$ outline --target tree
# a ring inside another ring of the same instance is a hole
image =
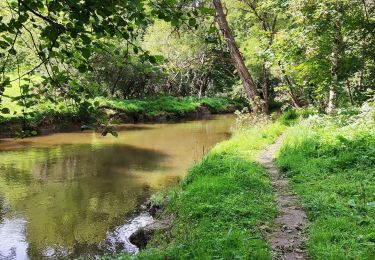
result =
[[[302,104],[311,104],[329,113],[333,113],[337,107],[360,102],[369,98],[367,93],[374,89],[372,73],[375,59],[369,47],[374,38],[374,21],[367,18],[375,15],[373,5],[359,0],[331,0],[317,1],[305,0],[301,1],[289,1],[285,12],[289,18],[285,27],[277,33],[274,46],[274,51],[281,64],[284,78],[292,85],[292,89]]]
[[[220,0],[213,0],[213,4],[216,10],[216,15],[215,19],[222,32],[227,43],[232,60],[238,72],[244,87],[246,94],[252,105],[253,110],[257,113],[268,112],[264,101],[260,97],[255,83],[245,64],[244,60],[237,46],[234,38],[225,15],[222,4]]]
[[[11,82],[30,79],[35,73],[42,74],[44,82],[34,88],[33,93],[42,93],[53,102],[66,98],[72,100],[74,104],[86,106],[90,92],[90,86],[84,86],[84,81],[78,76],[93,70],[91,59],[96,53],[105,52],[111,55],[120,56],[124,59],[129,59],[131,55],[138,56],[144,62],[155,63],[155,58],[141,48],[137,41],[139,36],[152,22],[155,17],[169,22],[176,26],[194,22],[194,15],[177,9],[173,0],[164,1],[136,0],[132,1],[122,0],[112,0],[94,1],[90,0],[74,1],[39,0],[8,0],[0,2],[0,60],[1,64],[0,95],[0,103],[5,88],[11,86]],[[20,51],[26,48],[39,60],[31,66],[26,66],[19,56]],[[122,44],[127,46],[121,53],[116,49],[107,48],[111,39],[121,40]],[[19,99],[29,99],[30,93],[25,92]],[[14,66],[19,72],[15,78],[11,79],[10,75],[14,73]]]

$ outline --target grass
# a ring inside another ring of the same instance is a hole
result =
[[[309,238],[308,243],[308,249],[311,259],[374,259],[375,255],[375,121],[374,108],[355,116],[316,117],[298,124],[287,131],[286,138],[278,159],[278,165],[287,176],[293,188],[298,194],[311,222],[308,231]]]
[[[113,100],[99,99],[100,103],[104,105],[107,105],[116,109],[124,112],[135,113],[144,113],[148,115],[156,115],[164,113],[172,113],[178,115],[184,115],[185,113],[194,112],[201,106],[206,106],[213,112],[219,113],[220,112],[224,112],[231,106],[239,107],[243,107],[245,104],[238,101],[234,101],[227,98],[221,97],[205,97],[200,99],[195,97],[188,97],[180,98],[168,96],[163,96],[159,97],[156,97],[139,100],[135,99],[131,100],[127,100],[117,99]]]
[[[271,259],[270,249],[261,232],[261,227],[271,226],[276,215],[276,206],[268,173],[254,160],[264,148],[273,143],[286,127],[279,123],[275,123],[244,130],[237,131],[232,138],[219,144],[206,156],[202,162],[191,168],[181,187],[171,191],[166,213],[175,216],[170,232],[160,234],[153,238],[147,249],[135,257],[138,259]],[[121,255],[118,259],[128,259],[128,255]]]
[[[112,100],[107,98],[99,97],[89,101],[94,106],[94,104],[99,104],[99,106],[108,106],[120,111],[127,113],[143,113],[152,116],[154,116],[165,113],[171,113],[176,115],[183,116],[188,113],[197,111],[199,107],[204,106],[208,107],[212,113],[228,112],[232,107],[241,108],[245,105],[242,101],[237,101],[222,97],[206,97],[199,99],[195,97],[178,98],[169,96],[160,96],[151,98],[126,100],[120,99],[116,99]],[[31,114],[26,117],[26,121],[33,123],[37,122],[46,116],[61,115],[78,113],[79,109],[69,106],[62,103],[54,104],[48,101],[43,101],[28,109],[27,112]],[[13,121],[22,118],[22,107],[15,102],[11,102],[10,98],[4,98],[3,106],[10,109],[10,114],[2,114],[0,111],[0,122]],[[7,96],[17,96],[17,87],[7,89]]]
[[[67,105],[63,103],[54,103],[44,100],[27,109],[25,114],[22,113],[22,107],[15,102],[11,102],[10,98],[5,98],[3,103],[4,107],[10,109],[10,113],[2,114],[0,108],[0,130],[7,134],[10,133],[16,136],[24,136],[37,135],[39,130],[45,126],[55,126],[62,125],[67,126],[80,123],[97,125],[104,122],[108,122],[108,118],[99,107],[109,107],[121,112],[132,114],[145,114],[152,117],[169,113],[180,118],[188,117],[188,113],[197,112],[200,106],[207,106],[212,113],[229,112],[236,108],[241,108],[246,104],[221,97],[207,97],[200,99],[192,97],[190,98],[179,98],[167,96],[159,96],[161,97],[148,98],[141,100],[112,100],[100,97],[86,101],[84,106],[77,106]],[[7,93],[9,97],[13,94]],[[13,92],[16,97],[17,93]]]

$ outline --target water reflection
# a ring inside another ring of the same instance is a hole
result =
[[[201,158],[204,152],[215,143],[225,138],[233,119],[229,117],[220,117],[216,120],[198,121],[189,123],[171,124],[124,126],[120,132],[119,138],[104,138],[94,133],[80,133],[60,134],[23,140],[6,140],[0,143],[0,193],[0,259],[7,257],[11,259],[26,259],[27,255],[32,259],[39,259],[45,257],[72,257],[104,253],[98,246],[107,236],[109,232],[124,224],[129,217],[146,198],[155,190],[177,182],[177,178],[184,175],[190,165]]]
[[[3,220],[0,224],[0,238],[2,238],[0,245],[0,259],[27,259],[28,257],[27,253],[28,245],[26,241],[25,232],[26,221],[21,218],[16,218],[12,219],[7,219]]]

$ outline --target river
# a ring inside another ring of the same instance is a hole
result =
[[[185,175],[189,167],[200,160],[213,145],[229,137],[235,118],[230,115],[221,115],[205,120],[168,124],[150,124],[122,125],[118,131],[118,138],[110,136],[104,137],[97,133],[89,132],[60,133],[46,136],[23,139],[0,139],[0,259],[46,259],[87,257],[124,250],[124,247],[111,248],[105,245],[111,233],[127,226],[139,212],[140,205],[155,192],[177,184]]]

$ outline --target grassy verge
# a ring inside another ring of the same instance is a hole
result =
[[[287,175],[293,188],[299,196],[308,215],[311,225],[308,230],[309,234],[308,248],[311,259],[374,259],[375,255],[375,112],[374,108],[368,107],[360,114],[353,116],[321,117],[312,118],[296,125],[288,130],[284,144],[278,159],[278,165]]]
[[[143,113],[151,116],[166,113],[171,113],[181,115],[191,112],[195,112],[199,107],[204,106],[208,108],[215,113],[225,112],[229,110],[233,110],[233,107],[243,107],[244,103],[221,97],[206,97],[199,99],[200,98],[190,97],[179,98],[168,96],[162,96],[160,97],[148,98],[140,100],[135,99],[133,100],[115,100],[99,99],[100,103],[104,104],[126,113]]]
[[[6,133],[24,132],[25,128],[37,135],[39,128],[53,127],[62,124],[67,127],[72,124],[79,124],[81,123],[93,125],[109,121],[102,108],[110,108],[129,115],[129,120],[135,116],[147,115],[149,117],[143,117],[145,122],[157,119],[157,115],[172,115],[172,118],[184,119],[189,116],[189,113],[198,112],[199,108],[203,106],[207,107],[212,113],[233,112],[235,109],[242,108],[245,104],[241,102],[219,97],[191,98],[179,98],[167,96],[161,96],[159,97],[149,98],[141,100],[112,100],[104,98],[97,98],[88,101],[79,106],[66,105],[62,103],[54,104],[45,101],[27,109],[26,114],[22,114],[22,107],[14,103],[10,103],[7,99],[7,106],[10,110],[10,113],[4,114],[0,113],[0,133]],[[162,116],[159,121],[164,121]]]
[[[237,131],[230,140],[220,143],[205,157],[203,161],[192,168],[183,183],[182,187],[171,193],[166,213],[175,216],[170,232],[156,235],[146,249],[136,256],[137,259],[271,259],[270,250],[261,233],[261,227],[271,226],[276,214],[276,208],[268,173],[258,164],[253,161],[264,148],[274,142],[285,128],[280,122],[259,127]],[[125,259],[130,256],[124,255],[117,257]]]
[[[88,113],[94,111],[95,107],[106,106],[120,111],[126,113],[143,113],[151,116],[166,113],[172,113],[178,115],[183,115],[187,113],[197,111],[199,107],[204,106],[214,113],[218,113],[230,111],[231,113],[234,109],[243,107],[247,105],[243,102],[222,97],[203,97],[205,98],[188,97],[180,98],[168,96],[161,96],[152,98],[127,100],[119,99],[110,99],[99,97],[89,101],[86,105],[89,109]],[[57,104],[53,104],[49,102],[42,102],[26,110],[30,116],[25,119],[29,121],[37,121],[47,115],[52,115],[56,114],[60,115],[67,114],[72,114],[82,112],[79,107],[68,106],[62,103]],[[10,113],[6,114],[2,114],[0,110],[0,123],[12,120],[16,120],[22,117],[22,107],[18,104],[7,101],[6,105],[10,109]]]

